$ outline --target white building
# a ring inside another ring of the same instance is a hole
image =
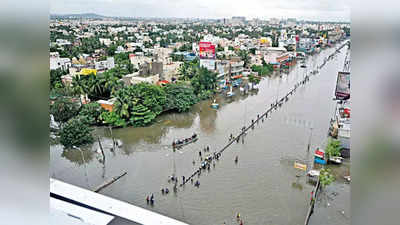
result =
[[[143,77],[139,76],[139,72],[136,72],[132,74],[129,74],[123,77],[122,80],[123,81],[125,85],[132,85],[144,82],[147,83],[153,84],[157,84],[160,78],[159,74],[153,75],[154,76]]]
[[[98,71],[102,71],[114,68],[115,66],[114,57],[107,57],[107,60],[95,62],[95,69]]]
[[[57,39],[56,42],[57,45],[62,46],[67,45],[71,45],[71,42],[67,40],[61,39]]]
[[[112,42],[110,39],[106,38],[99,38],[99,42],[102,44],[107,45],[105,46],[110,46]]]
[[[54,70],[58,69],[67,70],[71,67],[71,60],[68,58],[60,58],[58,52],[50,52],[50,70]]]

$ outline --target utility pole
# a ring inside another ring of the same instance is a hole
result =
[[[307,148],[307,152],[309,152],[311,143],[311,140],[313,128],[311,126],[310,130],[310,134]]]

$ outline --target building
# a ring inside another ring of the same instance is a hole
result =
[[[131,53],[130,55],[129,53],[129,58],[131,62],[135,68],[139,69],[139,65],[141,65],[147,62],[151,62],[151,58],[149,57],[144,56],[143,53]]]
[[[156,85],[159,80],[160,82],[160,78],[159,74],[149,76],[145,77],[140,76],[139,72],[136,72],[136,73],[125,75],[127,76],[122,77],[122,81],[123,81],[125,85],[132,85],[144,82]]]
[[[115,57],[107,57],[107,60],[95,62],[95,69],[100,72],[110,69],[114,68],[115,67],[114,58]]]
[[[110,112],[113,110],[114,104],[116,100],[116,98],[111,98],[113,99],[105,100],[98,100],[97,103],[99,103],[101,107]]]
[[[281,21],[277,18],[271,18],[269,21],[269,25],[277,27],[275,26],[279,26],[280,22]]]
[[[231,24],[235,26],[244,25],[246,21],[246,17],[235,16],[237,17],[232,17],[231,22]]]
[[[182,62],[173,62],[170,64],[164,65],[163,72],[163,78],[166,80],[171,81],[172,77],[176,77],[179,72],[180,64],[181,66]]]
[[[287,52],[286,48],[282,47],[268,47],[265,53],[264,54],[264,59],[267,64],[279,64],[278,60],[277,62],[277,57],[278,57]]]
[[[293,27],[297,25],[297,23],[296,18],[288,18],[287,21],[287,23],[286,23],[288,27]]]
[[[109,46],[113,43],[112,42],[110,39],[106,38],[99,38],[99,42],[102,44],[107,45],[105,46]]]
[[[68,58],[60,58],[58,52],[50,52],[50,70],[54,70],[58,69],[67,70],[71,67],[71,60]]]
[[[86,68],[82,68],[80,72],[79,71],[79,75],[88,75],[92,74],[97,75],[97,71],[96,69]]]
[[[71,42],[67,40],[63,39],[58,39],[57,38],[56,43],[58,46],[71,45]]]
[[[139,76],[144,77],[156,75],[158,74],[162,79],[163,77],[163,63],[159,61],[153,61],[153,60],[150,62],[145,62],[145,63],[140,65],[139,68]]]

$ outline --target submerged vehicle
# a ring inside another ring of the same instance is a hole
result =
[[[341,164],[343,159],[344,158],[337,156],[333,156],[335,157],[330,157],[329,160],[330,163],[339,164]]]
[[[215,99],[214,98],[214,102],[211,104],[211,108],[216,109],[220,108],[219,107],[219,104],[217,103]]]

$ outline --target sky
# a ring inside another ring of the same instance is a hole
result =
[[[185,18],[207,18],[214,19],[229,18],[233,16],[244,16],[248,19],[259,18],[259,19],[280,18],[293,18],[320,21],[350,21],[350,7],[347,0],[50,0],[50,14],[57,14],[86,13],[94,13],[107,16],[140,17],[155,17],[162,18],[166,17]]]

